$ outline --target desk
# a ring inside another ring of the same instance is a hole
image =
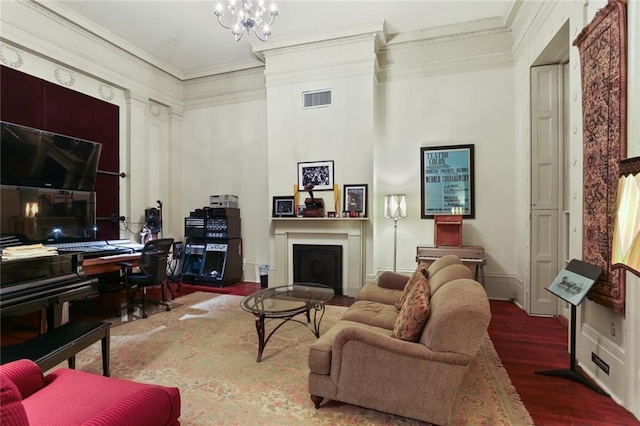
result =
[[[122,262],[127,262],[132,264],[132,266],[137,266],[141,253],[133,253],[129,254],[124,254],[93,258],[83,260],[83,272],[87,275],[97,275],[109,272],[121,271],[121,266],[117,263]]]
[[[459,257],[463,263],[468,266],[470,265],[475,267],[475,279],[484,286],[484,266],[486,263],[486,259],[484,255],[484,248],[479,246],[464,246],[460,247],[442,246],[423,246],[418,246],[417,249],[416,262],[427,261],[434,261],[446,255],[455,255]]]

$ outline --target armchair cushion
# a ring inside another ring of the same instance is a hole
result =
[[[407,296],[397,317],[394,325],[392,337],[412,342],[417,342],[422,334],[423,329],[429,316],[429,307],[430,289],[428,279],[420,273]]]
[[[0,382],[4,384],[7,381],[13,382],[20,394],[21,399],[25,399],[45,386],[44,376],[39,366],[31,360],[25,359],[15,361],[4,364],[0,370]]]
[[[373,283],[366,283],[360,290],[356,296],[355,301],[360,301],[362,300],[376,302],[388,305],[394,306],[402,294],[402,290],[381,287],[379,284]],[[404,284],[408,280],[408,276],[404,276]]]
[[[21,402],[20,392],[14,383],[8,380],[3,380],[0,384],[0,424],[8,426],[21,426],[29,424],[25,410]]]
[[[47,386],[23,401],[24,406],[33,425],[51,424],[51,419],[65,419],[67,425],[81,424],[108,410],[116,418],[121,415],[129,415],[138,410],[141,418],[150,419],[151,423],[137,423],[142,424],[170,425],[175,423],[180,413],[180,397],[178,388],[164,387],[97,375],[77,370],[61,368],[49,373],[46,377]],[[159,407],[157,402],[152,405],[139,405],[144,400],[149,403],[148,393],[154,393],[154,399],[164,401]],[[144,399],[137,396],[138,392],[143,392]],[[102,424],[120,424],[108,421]]]
[[[395,304],[396,310],[401,310],[406,300],[414,285],[420,277],[427,279],[428,275],[427,265],[425,262],[421,262],[413,273],[410,277],[406,284],[402,295],[399,300]]]
[[[379,276],[377,285],[382,288],[398,290],[403,290],[408,282],[409,276],[395,272],[385,271]]]
[[[343,320],[352,321],[382,328],[392,330],[395,322],[398,316],[398,312],[394,306],[376,302],[374,301],[360,300],[353,303],[349,309],[344,314],[341,319]]]
[[[72,369],[58,368],[44,376],[37,364],[30,360],[23,359],[0,365],[0,396],[2,405],[0,409],[0,424],[10,426],[93,425],[97,426],[122,425],[156,426],[167,425],[178,425],[181,407],[180,394],[177,388],[136,382],[97,375]]]

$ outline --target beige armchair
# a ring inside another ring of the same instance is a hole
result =
[[[360,299],[346,312],[344,317],[315,342],[309,352],[309,392],[317,409],[325,400],[335,400],[437,424],[446,424],[459,386],[468,366],[476,355],[485,335],[491,316],[488,300],[482,285],[470,278],[471,272],[457,261],[444,266],[433,264],[435,273],[430,276],[432,295],[429,301],[430,315],[417,343],[392,337],[394,323],[398,315],[398,309],[391,304],[401,296],[403,290],[394,290],[397,297],[390,297],[390,288],[380,288],[380,294],[375,295],[375,287],[369,285],[362,289],[367,299],[382,299],[388,303]],[[391,287],[404,280],[396,275],[395,279],[388,279]]]

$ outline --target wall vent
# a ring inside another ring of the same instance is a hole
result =
[[[319,91],[303,92],[303,109],[323,107],[331,106],[332,98],[332,90],[321,90]]]

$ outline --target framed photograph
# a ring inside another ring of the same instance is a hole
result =
[[[333,190],[334,180],[334,161],[302,162],[298,163],[298,191],[305,191],[305,185],[311,183],[315,184],[313,191]]]
[[[273,204],[272,217],[297,217],[297,211],[294,198],[293,196],[273,196]]]
[[[474,187],[474,144],[464,145],[429,147],[420,147],[421,159],[421,217],[425,219],[434,218],[435,215],[454,214],[469,218],[475,218]]]
[[[344,211],[350,212],[361,213],[361,217],[367,217],[367,200],[368,184],[345,184],[343,187],[343,201]]]

